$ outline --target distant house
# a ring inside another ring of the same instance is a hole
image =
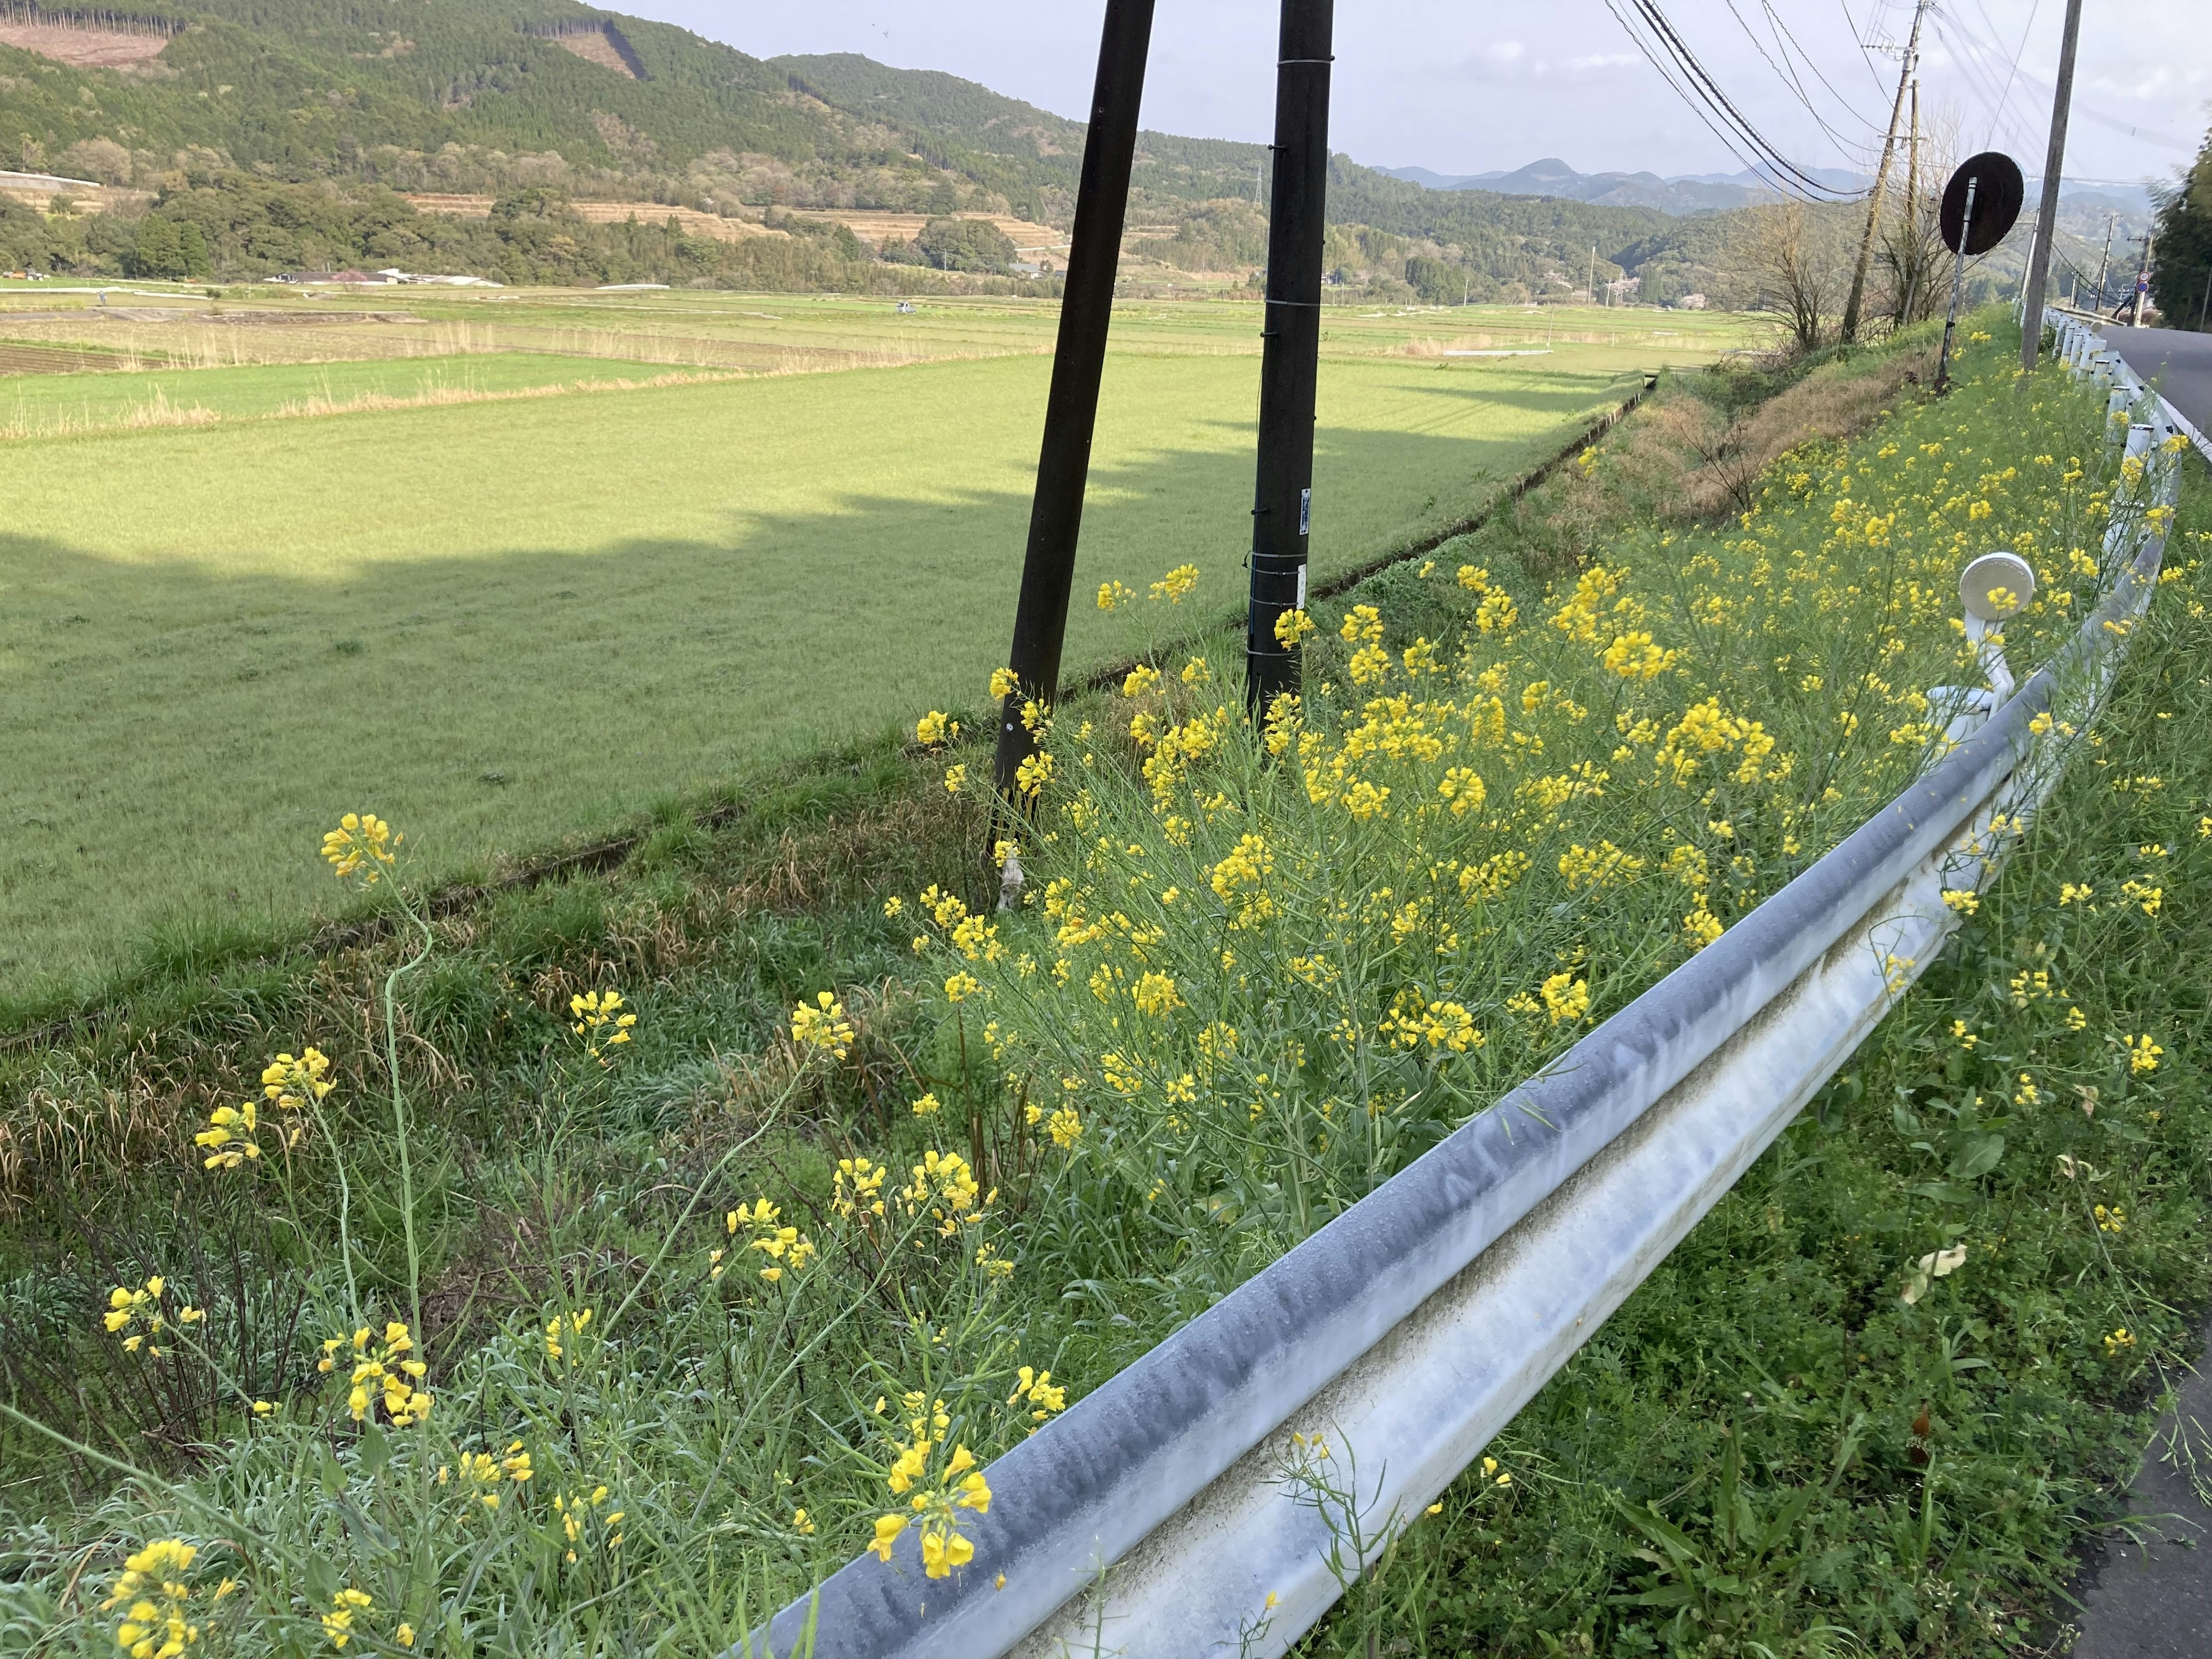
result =
[[[1708,303],[1707,297],[1699,292],[1681,296],[1675,303],[1677,308],[1691,310],[1702,310],[1707,308]]]

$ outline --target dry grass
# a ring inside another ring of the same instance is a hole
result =
[[[0,442],[83,434],[99,431],[133,430],[211,426],[222,419],[219,412],[199,404],[180,406],[171,404],[158,386],[149,399],[118,413],[79,417],[64,415],[33,422],[19,418],[0,425]]]
[[[1889,409],[1906,387],[1929,380],[1936,367],[1933,349],[1884,354],[1869,364],[1816,373],[1732,421],[1709,404],[1692,399],[1670,400],[1657,411],[1654,425],[1671,445],[1698,455],[1700,464],[1683,482],[1672,510],[1677,518],[1705,518],[1748,508],[1759,475],[1784,453],[1811,441],[1833,441],[1862,432]]]

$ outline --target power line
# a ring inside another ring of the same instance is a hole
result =
[[[2081,101],[2077,97],[2072,103],[2073,113],[2130,137],[2187,151],[2195,151],[2198,142],[2126,120]],[[2016,77],[2030,90],[2046,100],[2054,94],[2053,85],[2023,65],[2015,66]],[[1980,52],[1996,57],[1998,51],[1954,18],[1951,21],[1960,33],[1967,37]]]
[[[1781,53],[1780,61],[1769,51],[1736,3],[1736,0],[1725,0],[1729,9],[1752,45],[1813,118],[1818,127],[1847,159],[1863,160],[1863,146],[1838,132],[1810,97],[1788,48],[1783,45],[1779,33],[1775,37],[1776,50]],[[1776,21],[1771,3],[1763,3],[1770,21]],[[1845,104],[1846,112],[1854,118],[1864,121]]]
[[[1869,127],[1873,125],[1826,76],[1815,57],[1806,51],[1776,9],[1771,0],[1762,0],[1762,9],[1772,25],[1812,70],[1821,83],[1854,119]]]
[[[1743,114],[1688,46],[1654,0],[1606,0],[1609,9],[1662,76],[1731,152],[1780,190],[1811,201],[1852,200],[1863,196],[1863,191],[1839,190],[1793,162]]]

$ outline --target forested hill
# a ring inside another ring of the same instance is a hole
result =
[[[854,55],[761,60],[680,29],[560,0],[105,0],[96,7],[0,0],[0,167],[64,173],[143,191],[158,215],[194,191],[231,187],[234,199],[203,216],[214,264],[246,274],[282,261],[298,239],[264,238],[258,257],[250,197],[310,185],[388,221],[395,211],[374,190],[534,195],[521,218],[540,218],[562,198],[660,203],[733,217],[866,209],[933,216],[987,212],[1065,226],[1072,213],[1083,125],[948,74],[894,70]],[[1332,264],[1345,282],[1411,285],[1431,298],[1493,298],[1583,288],[1595,245],[1599,280],[1634,270],[1676,290],[1713,283],[1720,225],[1638,210],[1468,191],[1432,192],[1339,158],[1330,195]],[[1142,246],[1169,265],[1239,272],[1264,260],[1264,146],[1144,133],[1131,222],[1162,232]],[[800,259],[692,251],[678,276],[819,283],[823,261],[944,263],[921,245],[848,246],[849,236]],[[100,237],[52,232],[48,258],[99,260]],[[453,238],[385,224],[392,235],[463,253]],[[494,260],[495,272],[528,280],[560,272]],[[331,257],[348,258],[345,235],[334,233]],[[876,281],[856,265],[840,283]]]

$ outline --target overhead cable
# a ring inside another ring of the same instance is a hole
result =
[[[1838,189],[1791,160],[1741,112],[1695,55],[1654,0],[1607,0],[1607,6],[1654,66],[1723,143],[1759,176],[1784,192],[1815,203],[1859,199],[1864,191]]]

